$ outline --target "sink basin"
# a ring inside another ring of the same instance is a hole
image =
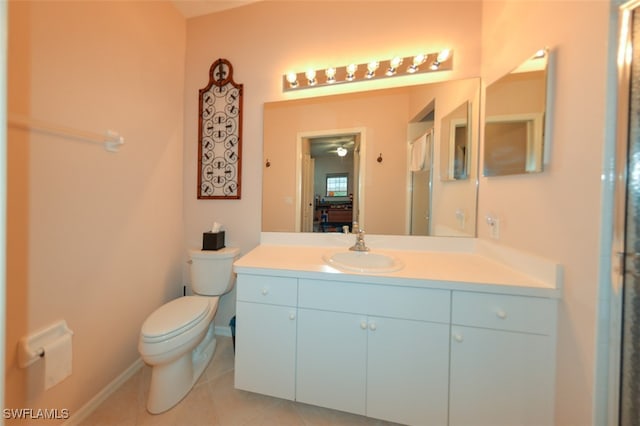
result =
[[[398,271],[404,267],[403,263],[395,258],[384,254],[368,252],[348,251],[342,251],[324,255],[323,260],[328,264],[339,269],[341,269],[358,272],[379,273]]]

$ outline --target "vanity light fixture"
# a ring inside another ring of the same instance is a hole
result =
[[[407,75],[439,71],[453,70],[453,52],[449,49],[445,49],[439,52],[425,54],[421,53],[414,56],[404,57],[395,57],[389,60],[379,61],[373,61],[363,64],[354,64],[338,67],[329,67],[323,70],[315,70],[311,69],[305,72],[297,73],[292,72],[283,76],[283,91],[287,91],[315,87],[320,87],[328,85]],[[403,63],[410,64],[402,68]],[[359,72],[360,68],[367,71]],[[378,73],[378,69],[385,71]]]

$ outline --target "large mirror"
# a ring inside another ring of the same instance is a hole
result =
[[[545,134],[545,118],[548,100],[548,50],[542,49],[521,65],[486,88],[485,107],[483,172],[485,176],[509,175],[541,172],[544,164]]]
[[[476,226],[478,143],[473,123],[479,123],[479,78],[460,80],[305,99],[266,103],[264,109],[264,151],[262,231],[271,232],[342,232],[351,230],[351,225],[356,221],[367,233],[393,235],[476,236]],[[443,147],[438,136],[452,122],[455,128],[468,130],[465,141],[459,129],[452,140],[453,146]],[[452,159],[452,179],[441,179],[442,149],[452,150],[446,156]],[[462,104],[466,113],[466,124],[462,124],[457,112]]]

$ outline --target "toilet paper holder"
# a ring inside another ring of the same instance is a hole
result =
[[[68,334],[73,335],[73,331],[69,329],[65,320],[61,320],[48,327],[42,329],[30,335],[20,338],[18,345],[18,362],[20,367],[24,368],[28,367],[46,355],[44,347],[59,339],[63,338]]]

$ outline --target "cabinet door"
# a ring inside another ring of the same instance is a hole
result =
[[[507,426],[520,425],[542,426],[553,424],[554,398],[554,347],[551,337],[547,336],[460,326],[452,326],[450,377],[450,426]]]
[[[299,309],[298,321],[296,399],[302,402],[363,415],[365,414],[366,359],[367,320],[365,316],[360,315],[303,309]]]
[[[369,328],[368,341],[367,398],[367,415],[373,417],[410,425],[446,425],[447,418],[449,344],[449,325],[416,321],[370,317],[368,323]]]
[[[295,399],[295,363],[296,329],[296,308],[238,301],[236,311],[237,322],[236,331],[235,376],[235,387],[241,389],[291,400]]]

